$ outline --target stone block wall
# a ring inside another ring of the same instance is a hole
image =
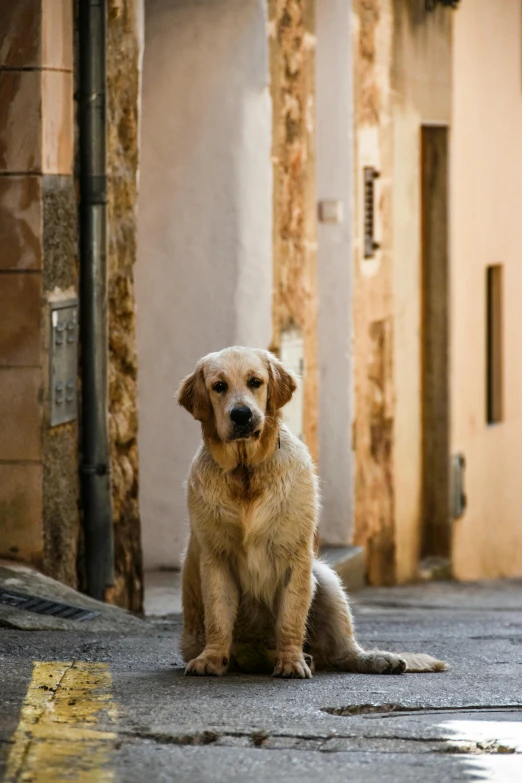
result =
[[[66,584],[83,587],[79,481],[79,420],[50,428],[49,350],[50,303],[78,296],[78,199],[74,171],[75,139],[74,104],[74,39],[76,3],[71,0],[4,0],[0,17],[0,286],[0,555],[32,563]],[[135,258],[139,99],[142,33],[139,0],[110,0],[108,7],[109,307],[110,333],[110,428],[116,563],[116,585],[108,591],[108,600],[138,611],[142,605],[141,543],[138,505],[136,383],[137,365],[134,332],[133,264]]]
[[[50,302],[77,296],[77,212],[73,173],[74,118],[73,105],[73,0],[5,0],[0,16],[0,473],[0,556],[28,561],[73,587],[77,582],[77,553],[80,527],[78,505],[78,430],[76,422],[49,428],[49,364]]]

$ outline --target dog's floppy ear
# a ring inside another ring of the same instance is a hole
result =
[[[295,378],[272,353],[268,353],[268,370],[269,376],[267,402],[267,409],[271,411],[277,411],[289,402],[297,387],[297,383]]]
[[[212,417],[212,408],[209,396],[205,385],[203,367],[200,362],[194,372],[182,381],[178,394],[178,403],[183,407],[197,420],[202,422],[207,421]]]

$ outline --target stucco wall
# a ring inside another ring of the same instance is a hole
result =
[[[465,475],[468,510],[454,525],[453,550],[455,576],[464,579],[522,575],[522,486],[520,475],[522,448],[522,365],[520,343],[520,304],[522,293],[522,224],[520,217],[522,190],[521,3],[517,0],[462,2],[455,19],[452,173],[452,403],[453,408],[452,449],[464,453],[467,465]],[[504,421],[495,425],[486,425],[485,272],[487,264],[503,264],[503,295]]]
[[[316,176],[318,201],[340,201],[343,214],[338,223],[319,222],[317,229],[318,355],[319,410],[318,414],[319,468],[323,509],[320,530],[322,543],[343,544],[352,542],[353,526],[352,378],[352,276],[353,118],[352,114],[353,88],[350,39],[351,3],[344,0],[320,0],[316,4]]]
[[[393,307],[392,266],[393,262],[391,185],[393,172],[392,163],[392,139],[390,131],[390,72],[393,20],[390,0],[354,0],[352,29],[354,61],[354,178],[355,204],[353,225],[354,245],[354,378],[355,412],[353,429],[355,456],[355,542],[366,547],[367,574],[371,583],[393,583],[396,578],[393,479],[393,366],[392,362],[393,334]],[[364,259],[364,230],[363,166],[373,166],[381,174],[375,199],[376,211],[376,239],[381,245],[374,258]]]
[[[422,418],[421,377],[421,334],[426,325],[421,322],[422,281],[421,276],[421,125],[451,125],[451,92],[452,24],[454,16],[460,13],[440,6],[433,12],[425,12],[423,0],[407,3],[402,0],[394,0],[394,51],[392,73],[393,102],[392,107],[393,137],[393,220],[394,374],[394,481],[395,485],[394,502],[396,537],[396,564],[398,581],[405,581],[416,577],[421,545]]]
[[[143,76],[140,203],[138,241],[137,290],[138,319],[141,500],[145,565],[149,567],[177,565],[187,538],[187,520],[183,484],[200,435],[198,425],[176,405],[174,395],[183,376],[189,373],[202,355],[235,343],[268,347],[271,337],[271,245],[272,227],[271,124],[265,3],[261,0],[145,0],[145,46]]]
[[[439,6],[435,12],[426,12],[424,0],[353,0],[353,24],[355,116],[354,309],[354,323],[356,492],[355,541],[366,545],[368,574],[371,583],[391,583],[415,577],[420,553],[421,425],[421,318],[421,203],[420,141],[422,124],[448,124],[451,114],[451,10]],[[380,173],[375,194],[375,239],[380,245],[373,258],[364,259],[364,235],[363,166],[373,166]]]

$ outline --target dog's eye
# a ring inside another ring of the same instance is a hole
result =
[[[222,381],[219,381],[212,386],[213,390],[218,393],[224,393],[227,389],[228,388],[226,383]]]
[[[264,382],[260,379],[255,377],[251,378],[248,382],[248,386],[251,388],[255,389],[260,388],[260,387],[263,383]]]

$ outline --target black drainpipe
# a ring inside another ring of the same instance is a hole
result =
[[[79,0],[79,97],[80,217],[80,305],[82,384],[82,497],[84,524],[87,594],[104,601],[106,588],[114,583],[114,542],[111,497],[108,422],[108,360],[107,227],[106,80],[106,28],[107,0]]]

